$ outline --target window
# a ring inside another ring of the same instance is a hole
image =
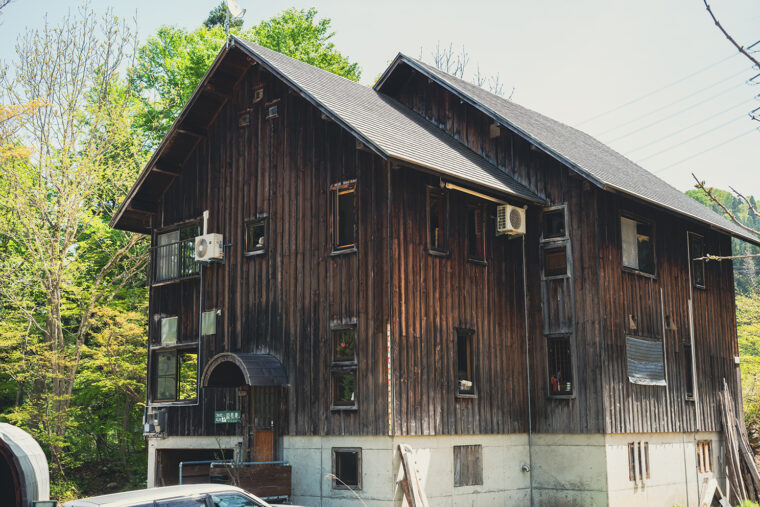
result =
[[[699,473],[709,473],[713,471],[712,462],[712,455],[711,440],[703,440],[701,441],[697,441],[697,464]]]
[[[543,212],[542,237],[543,240],[565,238],[566,234],[565,211],[563,207],[559,209],[553,209]]]
[[[621,217],[621,227],[623,266],[627,268],[649,274],[654,275],[655,271],[653,229],[651,224],[636,221],[625,217]]]
[[[356,329],[354,325],[349,327],[337,327],[332,330],[332,368],[331,377],[332,403],[333,409],[351,409],[356,408],[357,351],[356,346]]]
[[[154,282],[168,281],[197,274],[198,267],[194,257],[194,238],[200,234],[200,227],[196,224],[157,235],[157,245],[154,250]]]
[[[333,251],[354,249],[356,245],[355,236],[355,184],[349,184],[332,189],[333,199]]]
[[[482,445],[463,445],[463,446],[453,446],[454,476],[454,487],[470,486],[483,484]]]
[[[204,336],[212,335],[216,334],[217,330],[217,310],[210,310],[202,313],[201,320],[201,335]]]
[[[333,489],[348,489],[361,490],[361,485],[362,474],[361,467],[361,448],[332,448],[332,455],[333,481]]]
[[[279,117],[279,99],[274,100],[265,104],[266,112],[266,119],[271,119]]]
[[[474,331],[469,329],[456,329],[457,351],[456,364],[457,368],[456,377],[456,392],[458,396],[474,396],[476,393],[474,377],[474,350],[473,341]]]
[[[191,499],[189,498],[182,499],[162,500],[156,501],[154,505],[157,507],[206,507],[206,502],[204,498],[199,497]]]
[[[467,238],[468,258],[470,261],[481,262],[485,262],[485,242],[483,212],[483,207],[476,205],[469,205],[467,211]]]
[[[177,337],[178,319],[175,315],[174,317],[168,317],[160,319],[160,345],[171,345],[177,343]]]
[[[550,396],[571,396],[574,392],[572,364],[572,354],[570,336],[552,336],[547,338],[547,352],[549,383],[549,390]]]
[[[220,494],[214,494],[210,495],[213,507],[263,507],[263,505],[247,497],[234,493],[224,493]]]
[[[258,102],[262,100],[264,95],[264,91],[263,87],[259,87],[254,89],[253,96],[253,101],[254,103]]]
[[[650,479],[650,470],[649,461],[648,442],[642,441],[637,442],[632,442],[628,444],[629,478],[630,481],[636,482],[640,481],[642,482],[646,479]]]
[[[448,197],[446,193],[441,190],[433,188],[428,188],[427,193],[428,248],[431,253],[448,253]]]
[[[689,253],[691,261],[691,270],[693,282],[695,287],[704,289],[706,288],[705,271],[705,261],[698,261],[693,259],[704,257],[704,241],[703,237],[697,234],[689,232],[688,234],[689,248]]]
[[[636,384],[647,385],[655,385],[662,386],[666,385],[665,376],[665,370],[663,358],[663,347],[661,339],[626,336],[626,343],[627,365],[629,381]]]
[[[567,275],[567,260],[566,245],[543,248],[544,257],[543,272],[545,278],[559,276],[563,276]]]
[[[184,401],[196,399],[197,391],[197,352],[175,351],[157,352],[155,357],[157,362],[156,375],[156,383],[154,393],[154,401]]]
[[[685,396],[687,400],[694,400],[694,394],[693,361],[691,344],[687,343],[682,343],[683,364],[685,391]]]
[[[254,220],[246,222],[245,241],[245,251],[246,255],[254,255],[264,253],[266,245],[265,243],[267,224],[266,218]]]

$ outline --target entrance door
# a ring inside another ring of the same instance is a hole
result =
[[[282,436],[284,428],[283,399],[283,388],[279,386],[252,386],[251,391],[252,403],[250,417],[252,423],[249,430],[250,440],[249,444],[250,454],[250,460],[256,462],[266,462],[277,461],[279,454],[278,439]]]

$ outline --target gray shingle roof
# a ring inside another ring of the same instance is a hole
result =
[[[760,239],[752,236],[735,224],[694,200],[648,171],[584,132],[542,115],[491,93],[481,88],[401,53],[374,87],[381,90],[386,77],[401,60],[474,105],[507,127],[515,131],[583,176],[609,190],[617,190],[706,223],[740,238],[760,245]]]
[[[300,90],[305,97],[354,133],[371,148],[382,155],[411,163],[451,177],[533,201],[543,201],[536,194],[491,163],[419,116],[395,100],[370,88],[258,45],[236,38],[235,42],[271,71]]]

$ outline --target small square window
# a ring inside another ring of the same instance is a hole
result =
[[[336,329],[332,331],[333,339],[333,363],[356,362],[355,335],[355,328],[346,328],[344,329]]]
[[[706,288],[705,275],[705,261],[693,260],[695,259],[704,257],[704,240],[702,236],[690,232],[688,234],[689,248],[689,252],[691,259],[691,270],[693,282],[695,287],[703,289]]]
[[[279,117],[279,100],[277,100],[266,104],[266,119],[271,119]]]
[[[362,482],[361,453],[361,448],[333,448],[332,459],[333,457],[333,489],[349,489],[360,490]]]
[[[253,221],[246,222],[245,251],[246,254],[256,254],[265,252],[266,242],[266,218]]]
[[[242,128],[244,127],[248,127],[250,124],[250,113],[249,111],[246,111],[239,113],[238,120],[238,126]]]
[[[160,319],[160,345],[172,345],[177,343],[177,337],[178,319],[175,315],[174,317],[168,317]]]
[[[567,264],[566,245],[557,247],[547,248],[544,249],[544,277],[562,276],[567,275]]]
[[[550,396],[569,396],[573,394],[574,390],[572,366],[572,354],[570,336],[555,336],[553,337],[547,337],[547,354]]]
[[[453,446],[454,474],[454,487],[470,486],[483,484],[482,445],[463,445],[463,446]]]
[[[332,373],[332,385],[333,407],[356,407],[356,397],[355,393],[356,383],[356,368],[341,370],[334,370]]]
[[[428,188],[427,198],[428,232],[428,247],[431,252],[440,253],[448,253],[448,203],[447,194],[441,190],[433,188]]]
[[[563,209],[554,209],[556,210],[545,211],[543,214],[543,220],[542,239],[549,239],[562,238],[566,237],[565,210]]]
[[[356,243],[355,236],[355,187],[354,184],[333,189],[333,250],[335,251],[354,248]]]
[[[202,313],[201,322],[201,334],[204,336],[212,335],[216,334],[217,330],[217,310],[210,310]]]
[[[456,389],[457,395],[476,395],[474,375],[474,348],[473,341],[474,331],[467,329],[456,329],[457,347],[457,351],[456,364],[457,368],[456,379]]]
[[[263,87],[259,87],[254,89],[253,96],[253,103],[258,102],[262,100],[264,95],[264,91]]]
[[[480,206],[470,205],[467,211],[467,237],[468,259],[472,261],[483,262],[485,259],[484,248],[485,250],[485,242],[483,212],[483,208]]]
[[[653,229],[651,224],[641,222],[621,216],[622,258],[623,266],[630,269],[653,275],[655,271]]]

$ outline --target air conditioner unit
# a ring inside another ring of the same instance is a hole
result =
[[[513,236],[524,235],[526,230],[525,209],[510,205],[499,205],[497,208],[496,231],[497,235],[501,235],[505,234]]]
[[[199,236],[195,238],[195,261],[200,262],[220,261],[224,259],[223,251],[223,235],[215,233],[210,233]]]

